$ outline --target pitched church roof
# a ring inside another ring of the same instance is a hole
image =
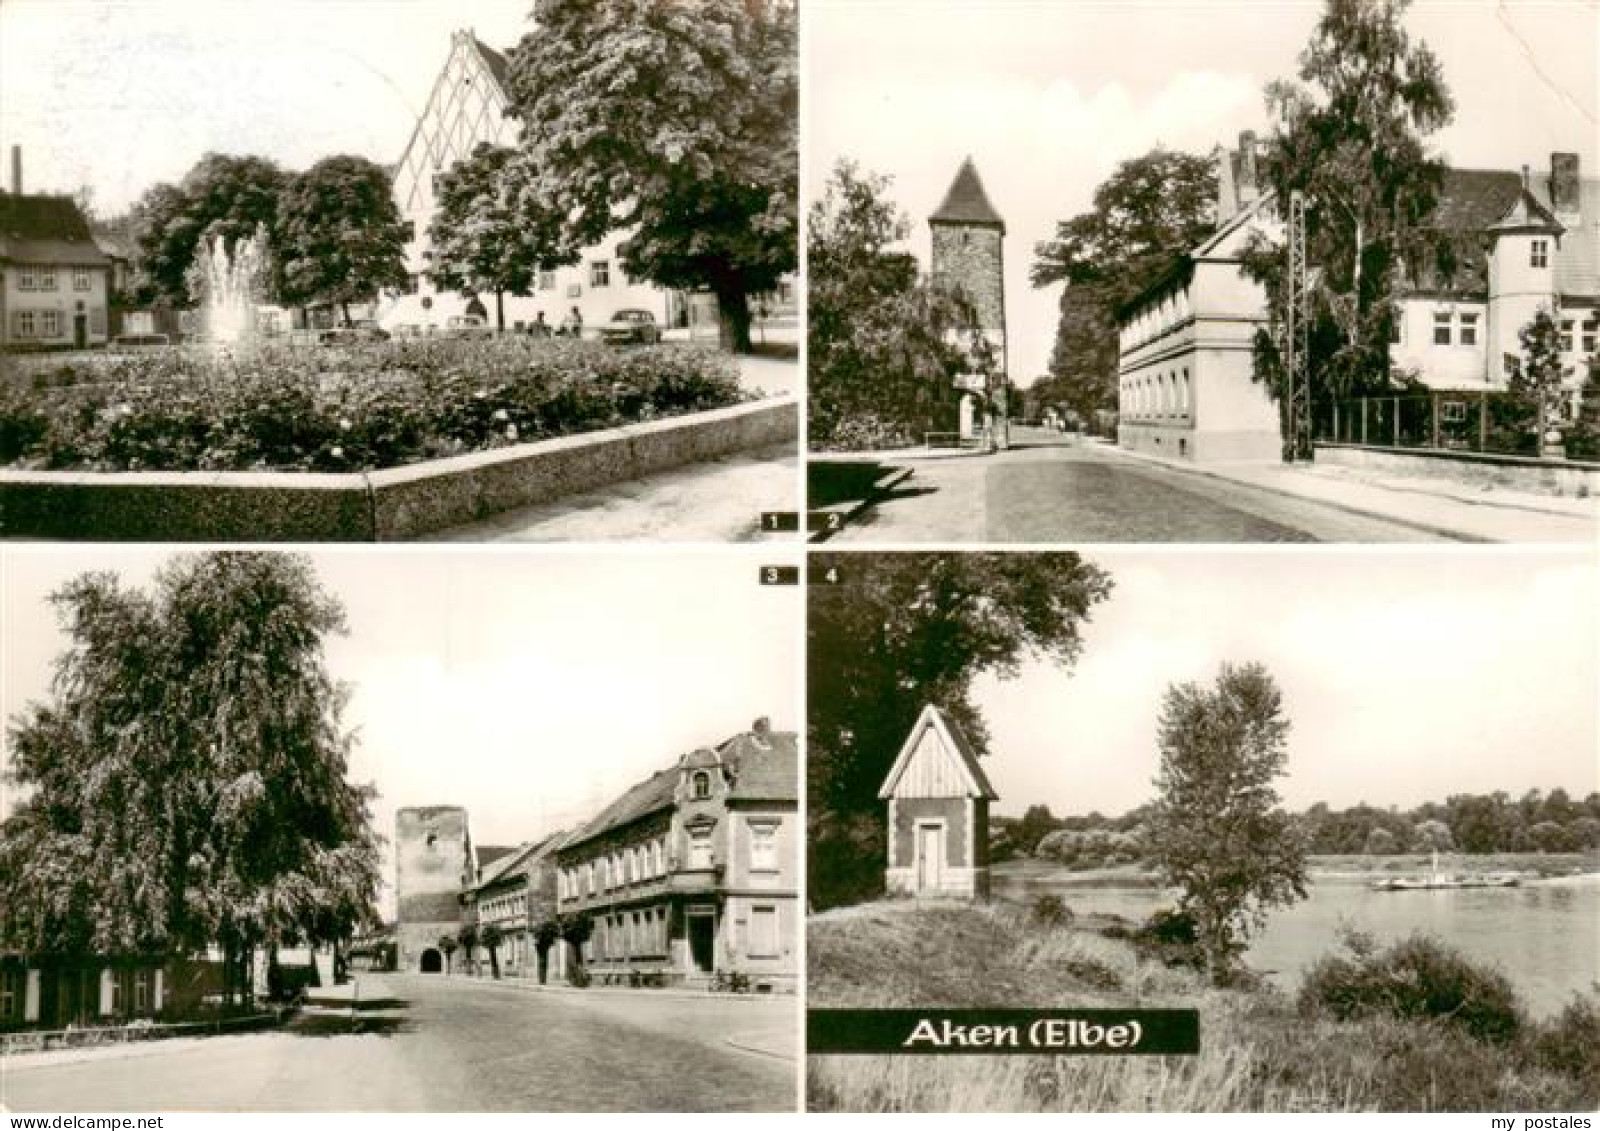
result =
[[[959,726],[947,712],[932,704],[927,704],[912,728],[879,792],[879,799],[887,799],[894,795],[923,745],[924,736],[931,730],[939,737],[943,750],[951,756],[954,769],[966,796],[997,800],[998,796],[979,763],[978,756]]]
[[[1005,224],[989,199],[970,155],[962,163],[941,204],[929,218],[930,225],[940,223],[997,226],[1004,232]]]
[[[110,262],[95,240],[87,220],[74,200],[67,196],[16,194],[0,191],[0,258],[20,263],[86,266],[105,266]]]

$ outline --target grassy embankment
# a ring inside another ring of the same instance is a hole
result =
[[[1168,967],[1139,953],[1131,944],[1097,933],[1107,922],[1086,916],[1067,926],[1044,926],[1014,905],[965,906],[883,902],[836,910],[813,918],[808,925],[808,1002],[816,1007],[1094,1007],[1197,1008],[1201,1016],[1201,1052],[1195,1056],[812,1056],[808,1065],[808,1106],[814,1110],[887,1111],[1443,1111],[1594,1110],[1600,1103],[1600,1077],[1591,1067],[1551,1066],[1540,1042],[1543,1029],[1528,1024],[1513,1044],[1491,1046],[1441,1022],[1372,1017],[1350,1022],[1298,1011],[1292,999],[1267,987],[1217,990],[1192,970]]]

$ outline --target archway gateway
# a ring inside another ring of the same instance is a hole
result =
[[[420,972],[426,974],[437,974],[443,972],[443,961],[439,950],[431,947],[423,951],[420,963]]]

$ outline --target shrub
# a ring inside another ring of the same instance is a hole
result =
[[[506,337],[483,341],[386,342],[335,351],[266,344],[235,354],[188,347],[97,359],[92,372],[0,385],[0,462],[30,467],[105,470],[369,470],[731,405],[744,399],[734,361],[704,347],[673,345],[621,351],[596,343],[552,342]]]
[[[1555,1019],[1535,1025],[1528,1043],[1530,1058],[1537,1066],[1548,1071],[1590,1081],[1593,1086],[1600,1087],[1600,1000],[1593,994],[1571,1000]]]
[[[1035,921],[1043,925],[1053,927],[1070,924],[1075,916],[1059,896],[1052,894],[1042,894],[1035,899],[1032,906],[1032,915]]]
[[[591,975],[585,967],[577,963],[573,963],[568,966],[567,975],[568,983],[577,988],[585,988],[591,984]]]
[[[1503,1043],[1515,1038],[1522,1025],[1521,1009],[1508,979],[1500,971],[1473,964],[1456,950],[1428,936],[1415,935],[1380,951],[1374,947],[1370,938],[1351,933],[1345,939],[1349,955],[1327,955],[1317,961],[1305,977],[1297,999],[1303,1014],[1325,1013],[1344,1020],[1377,1014],[1410,1019],[1431,1018],[1460,1028],[1482,1042]]]

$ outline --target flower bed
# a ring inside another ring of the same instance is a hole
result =
[[[677,344],[621,350],[594,343],[501,338],[480,341],[434,340],[387,342],[334,350],[268,344],[235,353],[186,346],[125,356],[105,355],[83,369],[0,374],[0,465],[37,470],[144,471],[368,471],[734,405],[744,399],[733,360],[711,349]]]

